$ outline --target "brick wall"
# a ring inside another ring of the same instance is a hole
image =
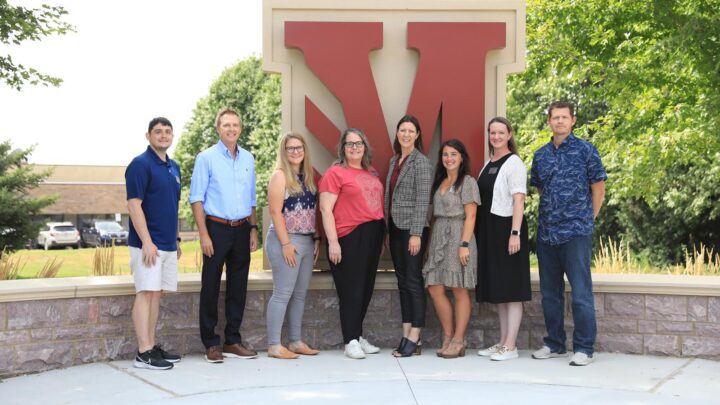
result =
[[[29,284],[41,280],[23,280],[0,283],[0,308],[0,376],[8,376],[92,362],[133,357],[136,346],[131,320],[133,296],[131,278],[80,279],[71,291],[57,286],[48,288],[55,280],[45,280],[32,291],[26,291]],[[670,293],[651,293],[665,289],[646,282],[633,290],[632,284],[622,280],[614,285],[596,281],[595,296],[598,327],[597,351],[720,359],[720,298],[717,293],[718,278],[711,278],[713,285],[697,282],[705,287],[686,288]],[[198,333],[198,316],[199,280],[197,275],[181,275],[180,292],[163,296],[158,330],[158,341],[171,350],[184,354],[204,352]],[[307,299],[303,332],[307,343],[322,349],[340,348],[342,344],[339,322],[337,297],[328,274],[315,274]],[[365,321],[365,336],[381,347],[395,347],[400,337],[400,310],[394,274],[379,274],[375,293]],[[250,285],[242,331],[243,339],[252,349],[266,349],[265,309],[271,294],[269,274],[254,275]],[[467,338],[469,347],[475,348],[495,343],[500,335],[493,305],[475,304]],[[525,314],[518,339],[519,349],[540,348],[545,331],[539,294],[535,290],[532,301],[525,304]],[[422,337],[427,350],[439,346],[441,333],[432,305],[428,305],[427,325]],[[572,322],[569,293],[566,302],[566,324],[571,338]],[[63,279],[56,281],[71,289],[73,282]],[[686,294],[698,289],[699,295]],[[49,299],[37,299],[43,295]]]

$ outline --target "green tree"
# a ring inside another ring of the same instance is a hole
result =
[[[68,13],[63,7],[43,5],[39,8],[31,8],[9,5],[7,0],[0,0],[0,43],[7,45],[19,45],[25,41],[38,41],[47,36],[56,34],[61,35],[74,31],[73,26],[63,21],[62,17]],[[12,59],[11,54],[0,55],[0,78],[9,86],[19,91],[26,84],[36,85],[40,84],[57,86],[61,83],[62,79],[42,73],[34,68],[18,64]]]
[[[595,143],[601,154],[609,174],[606,206],[601,214],[596,236],[624,237],[635,248],[657,262],[678,261],[684,249],[700,242],[720,248],[720,142],[720,91],[720,0],[646,0],[642,1],[600,0],[575,1],[529,0],[527,4],[527,71],[511,78],[508,87],[508,115],[518,126],[517,134],[529,164],[532,152],[549,139],[550,134],[545,123],[545,109],[552,100],[565,99],[576,103],[578,115],[576,134]],[[537,196],[530,196],[528,207],[537,206]]]
[[[55,201],[56,197],[50,197],[32,198],[28,196],[28,190],[37,187],[39,183],[50,175],[49,171],[41,173],[34,172],[31,165],[25,163],[33,148],[23,150],[17,149],[13,151],[10,141],[0,142],[0,250],[6,249],[11,250],[22,248],[28,240],[36,236],[41,224],[34,224],[31,219],[33,215],[39,214],[42,209]]]
[[[217,143],[219,139],[214,124],[216,114],[222,107],[231,107],[241,115],[243,128],[239,144],[253,154],[256,163],[258,216],[266,204],[267,198],[266,194],[269,178],[274,168],[281,116],[280,101],[280,76],[264,73],[260,58],[252,56],[227,69],[211,84],[208,95],[199,100],[194,110],[193,115],[180,139],[173,158],[177,160],[182,170],[183,184],[183,204],[180,215],[192,223],[192,214],[187,201],[188,190],[196,155],[201,151]]]

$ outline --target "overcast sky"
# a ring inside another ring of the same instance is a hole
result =
[[[36,7],[43,3],[63,6],[70,12],[65,20],[76,26],[76,33],[45,38],[41,41],[10,48],[14,61],[64,79],[60,88],[27,86],[20,93],[0,83],[0,141],[10,139],[16,149],[37,145],[30,159],[31,163],[64,164],[127,165],[133,157],[144,151],[147,142],[144,137],[149,120],[156,116],[165,116],[173,122],[176,144],[198,100],[207,94],[209,86],[225,68],[253,54],[260,55],[262,46],[261,0],[214,0],[192,1],[151,0],[99,1],[77,0],[10,0],[10,4]]]

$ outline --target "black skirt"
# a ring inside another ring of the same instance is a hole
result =
[[[478,245],[478,283],[476,287],[476,298],[477,302],[501,303],[527,301],[531,300],[529,250],[527,224],[524,215],[520,232],[520,250],[511,256],[508,252],[508,247],[510,235],[512,228],[512,217],[503,217],[490,213],[492,202],[494,186],[500,168],[510,155],[495,162],[490,162],[483,171],[478,181],[482,204],[478,208],[478,212],[476,224],[476,238]]]

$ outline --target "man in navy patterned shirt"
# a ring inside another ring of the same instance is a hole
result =
[[[596,321],[590,269],[593,226],[604,199],[606,174],[597,150],[591,143],[573,136],[572,130],[575,123],[574,106],[567,102],[553,102],[548,109],[548,123],[553,133],[551,141],[536,151],[533,159],[530,184],[538,188],[540,195],[537,240],[537,254],[540,271],[540,285],[545,324],[548,335],[544,339],[544,346],[532,354],[534,359],[543,359],[567,356],[564,323],[564,296],[565,286],[563,274],[567,275],[572,291],[572,311],[574,323],[573,342],[573,356],[569,365],[582,366],[592,363],[596,333]]]

